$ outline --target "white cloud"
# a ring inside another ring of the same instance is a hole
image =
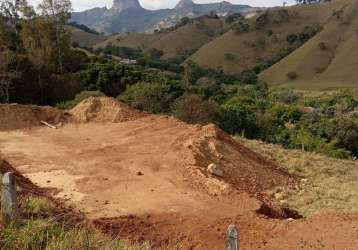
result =
[[[113,0],[72,0],[74,10],[77,11],[83,10],[95,7],[105,7],[103,6],[111,7]],[[144,8],[150,9],[171,8],[175,6],[180,0],[139,0]],[[260,6],[264,7],[268,6],[283,5],[284,0],[226,0],[236,4],[247,4],[253,6]],[[222,0],[194,0],[195,3],[201,3],[218,2]],[[41,0],[28,0],[30,4],[37,6]],[[286,2],[293,3],[295,0],[285,0]]]

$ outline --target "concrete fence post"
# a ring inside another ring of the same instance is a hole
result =
[[[230,225],[228,228],[227,232],[226,245],[226,250],[239,250],[239,236],[238,231],[235,225]]]
[[[8,172],[3,176],[2,183],[2,193],[1,206],[2,220],[4,224],[5,225],[6,225],[15,221],[17,214],[17,199],[16,186],[16,182],[14,174],[12,172]]]

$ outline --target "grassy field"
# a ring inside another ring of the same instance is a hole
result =
[[[307,26],[313,26],[331,15],[331,9],[327,10],[326,4],[324,7],[316,6],[297,6],[283,9],[277,8],[269,10],[264,22],[259,25],[256,21],[258,15],[244,21],[250,28],[246,31],[237,32],[234,28],[228,32],[202,47],[199,51],[189,58],[201,66],[217,69],[222,68],[227,74],[238,74],[244,70],[251,69],[264,61],[270,59],[276,55],[282,50],[290,47],[290,43],[287,41],[287,37],[292,34],[298,34],[304,31]],[[230,53],[235,59],[230,61],[224,56]],[[264,13],[259,14],[264,17]]]
[[[70,27],[71,31],[71,38],[72,42],[75,42],[79,44],[80,46],[85,47],[90,47],[94,46],[94,45],[104,41],[107,39],[105,36],[101,35],[97,35],[89,33],[74,27]]]
[[[46,198],[30,196],[28,197],[20,197],[20,214],[17,222],[4,228],[2,227],[0,233],[0,248],[10,250],[73,250],[83,249],[100,250],[140,250],[149,249],[149,246],[130,246],[119,240],[111,239],[99,232],[93,229],[89,229],[80,225],[74,225],[74,223],[67,220],[57,213],[55,205]]]
[[[282,204],[297,210],[304,216],[309,216],[324,212],[358,212],[358,161],[340,160],[326,157],[318,154],[303,152],[299,150],[288,150],[276,145],[267,144],[259,141],[249,140],[238,138],[239,141],[251,149],[278,163],[281,167],[289,172],[298,176],[301,178],[301,184],[298,190],[285,190],[278,188],[273,192],[273,196]]]

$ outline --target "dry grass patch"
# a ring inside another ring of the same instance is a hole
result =
[[[274,190],[273,195],[281,204],[297,210],[303,215],[308,216],[323,212],[358,212],[358,161],[340,160],[331,158],[314,153],[303,152],[299,150],[289,150],[277,145],[268,144],[258,141],[238,138],[239,141],[251,149],[278,163],[282,168],[291,173],[301,177],[301,185],[295,190],[286,190],[279,188]]]

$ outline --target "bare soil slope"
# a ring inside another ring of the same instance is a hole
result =
[[[146,115],[138,111],[123,103],[118,102],[115,98],[101,97],[93,98],[95,97],[91,97],[83,101],[69,112],[73,117],[74,120],[78,122],[121,122],[133,120]]]
[[[351,249],[358,239],[353,237],[357,232],[358,218],[353,216],[344,218],[336,216],[321,219],[292,222],[285,220],[271,220],[256,213],[266,190],[279,186],[293,187],[297,184],[296,179],[279,169],[277,165],[234,141],[231,137],[212,125],[204,126],[189,125],[172,118],[151,115],[135,116],[129,120],[117,123],[109,122],[106,116],[96,116],[93,122],[68,123],[56,130],[45,127],[17,130],[0,130],[0,158],[5,158],[24,175],[41,187],[53,189],[53,195],[82,210],[89,218],[94,219],[94,225],[106,232],[134,241],[150,241],[155,249],[161,246],[168,248],[176,246],[182,249],[223,249],[224,243],[223,237],[228,224],[233,222],[240,228],[243,249],[278,249],[278,243],[291,246],[296,249],[302,246],[302,239],[307,241],[308,246],[315,246],[317,239],[327,250],[337,246],[341,249]],[[113,99],[106,99],[97,99],[105,108],[97,109],[97,114],[102,114],[113,108]],[[206,170],[209,163],[215,163],[222,171],[222,177],[212,175]],[[88,110],[86,100],[73,110]],[[343,237],[341,241],[333,242],[331,236],[336,234]],[[315,237],[311,230],[324,230],[328,231]]]
[[[0,130],[11,130],[27,128],[33,127],[41,125],[41,121],[45,121],[53,124],[57,124],[66,120],[67,119],[64,113],[56,108],[48,107],[44,107],[32,106],[16,104],[0,104]]]

